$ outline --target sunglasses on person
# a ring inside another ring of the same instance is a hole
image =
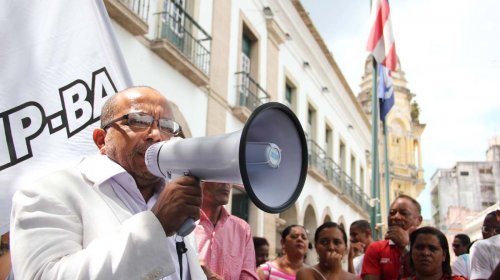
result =
[[[482,231],[486,233],[490,233],[494,232],[496,234],[500,234],[500,227],[495,227],[497,228],[488,226],[482,226]]]
[[[152,125],[154,121],[157,121],[157,125],[161,133],[168,135],[174,136],[178,136],[182,130],[180,125],[176,122],[170,119],[166,118],[162,118],[155,120],[153,116],[140,112],[132,112],[110,121],[104,125],[100,127],[105,130],[115,123],[119,121],[125,120],[124,124],[134,129],[139,131],[149,129]]]

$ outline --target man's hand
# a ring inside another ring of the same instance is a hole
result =
[[[397,247],[401,248],[405,248],[409,243],[409,233],[401,227],[399,226],[389,226],[387,233],[386,232],[385,237],[386,241],[388,239],[393,241]]]
[[[204,263],[203,261],[200,261],[201,267],[207,278],[207,280],[224,280],[223,277],[210,270]]]
[[[351,242],[349,249],[348,258],[351,259],[363,253],[365,249],[365,244],[361,242]]]
[[[202,195],[199,180],[190,176],[184,176],[172,180],[168,183],[160,194],[156,203],[151,210],[156,216],[162,225],[166,235],[171,236],[177,231],[187,218],[191,217],[196,220],[199,219],[200,213],[200,209],[202,202]]]

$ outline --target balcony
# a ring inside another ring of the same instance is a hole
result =
[[[148,20],[150,4],[150,0],[105,0],[104,3],[108,12],[109,16],[117,22],[129,32],[134,36],[141,35],[148,33]]]
[[[324,181],[327,177],[327,171],[325,163],[326,153],[314,140],[308,139],[308,152],[309,174],[315,178],[320,181]]]
[[[329,158],[325,158],[325,168],[326,176],[329,182],[331,182],[336,188],[340,190],[340,187],[342,183],[342,177],[341,175],[342,171],[341,167],[330,158],[328,157]]]
[[[366,213],[369,213],[371,207],[369,203],[370,198],[363,191],[361,187],[357,185],[349,175],[343,171],[341,167],[337,164],[331,158],[327,157],[327,153],[314,141],[308,138],[308,151],[309,169],[307,173],[319,181],[321,181],[327,185],[333,186],[333,190],[343,195],[344,199],[353,206]]]
[[[237,105],[233,109],[233,113],[240,121],[245,122],[248,118],[253,110],[259,106],[270,101],[270,97],[268,93],[251,77],[249,73],[242,72],[235,73],[237,81],[236,89],[237,99]]]
[[[211,36],[180,6],[171,0],[167,0],[164,4],[166,10],[155,14],[157,27],[156,25],[155,39],[151,42],[150,47],[155,53],[170,64],[177,70],[198,86],[204,86],[208,85],[209,79],[211,39]]]

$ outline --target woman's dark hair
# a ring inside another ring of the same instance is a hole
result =
[[[286,238],[290,233],[292,228],[296,227],[300,227],[306,229],[303,226],[294,224],[288,226],[282,231],[281,236],[282,240],[286,239]]]
[[[267,240],[265,238],[261,237],[253,237],[254,247],[254,248],[258,248],[258,247],[266,245],[269,246],[269,244]]]
[[[421,234],[431,234],[437,237],[439,241],[441,248],[445,254],[445,260],[442,264],[442,271],[444,275],[451,275],[452,273],[450,263],[450,256],[448,242],[446,236],[439,230],[433,227],[421,227],[410,234],[410,245],[411,243],[410,252],[410,263],[412,268],[414,269],[413,259],[412,258],[413,246],[417,238]]]
[[[346,245],[347,247],[347,236],[345,231],[343,227],[338,224],[337,223],[328,221],[324,223],[317,228],[315,232],[314,239],[315,243],[318,241],[320,232],[324,229],[331,228],[338,228],[342,233],[344,242]]]

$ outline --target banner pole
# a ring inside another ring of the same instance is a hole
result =
[[[379,171],[378,148],[378,107],[377,84],[377,63],[374,57],[372,55],[372,67],[373,65],[372,74],[372,128],[372,174],[371,187],[372,205],[370,221],[372,232],[372,237],[377,241],[376,225],[380,218],[380,209],[379,205],[380,200],[379,185]]]

